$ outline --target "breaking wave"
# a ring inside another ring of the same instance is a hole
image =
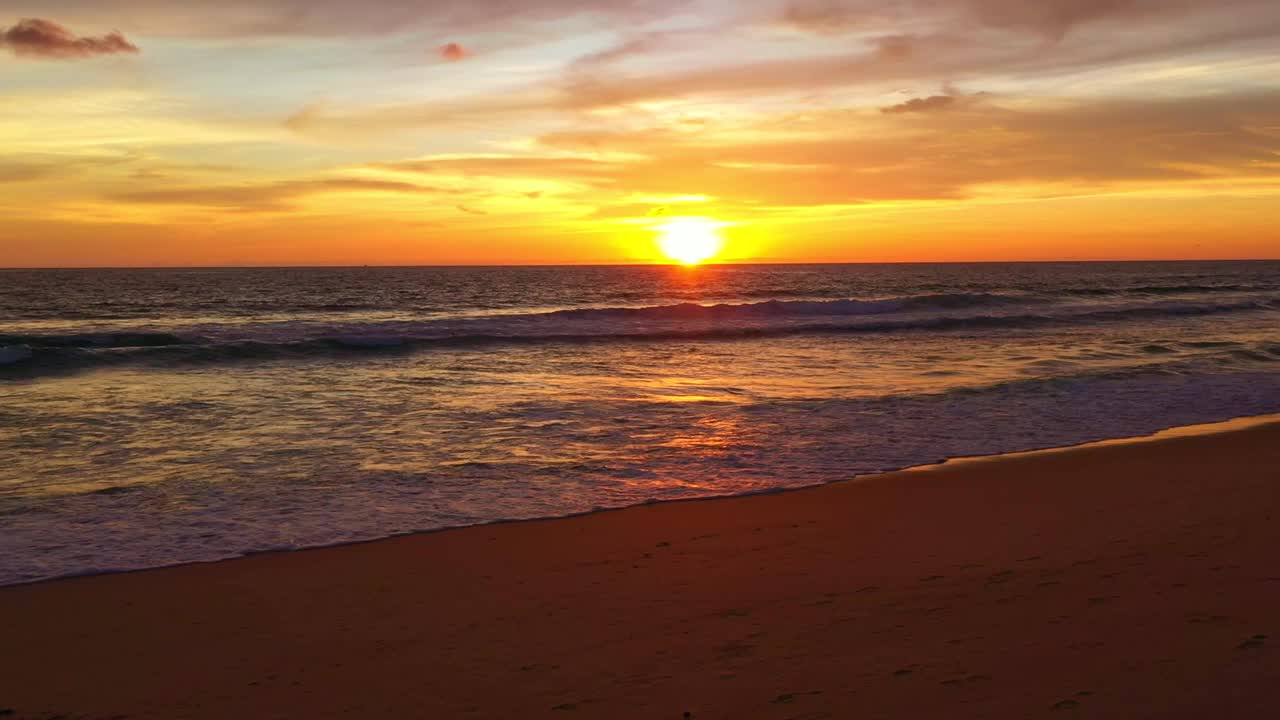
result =
[[[386,321],[343,324],[304,323],[237,326],[234,332],[182,335],[164,332],[82,333],[62,335],[0,335],[0,374],[29,376],[135,363],[162,365],[202,364],[252,360],[299,359],[347,354],[402,352],[435,348],[465,348],[498,345],[725,340],[803,335],[950,331],[1078,325],[1276,310],[1277,300],[1259,296],[1208,301],[1161,301],[1121,304],[1062,303],[1026,295],[980,293],[923,295],[870,300],[784,301],[711,305],[685,304],[629,308],[591,308],[464,319]]]

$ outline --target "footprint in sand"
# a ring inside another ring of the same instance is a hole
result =
[[[1262,648],[1267,640],[1267,636],[1262,634],[1257,634],[1246,640],[1237,647],[1240,649],[1255,649]]]
[[[1187,622],[1191,624],[1207,623],[1211,623],[1215,624],[1224,622],[1230,619],[1227,616],[1200,612],[1196,612],[1188,616]]]
[[[751,655],[755,652],[755,645],[747,643],[729,643],[716,648],[722,655],[732,658],[742,658]]]
[[[822,694],[821,689],[812,691],[797,693],[785,693],[779,695],[769,702],[772,704],[789,704],[795,702],[799,697],[806,696],[814,696]]]
[[[992,678],[987,675],[972,675],[962,678],[957,678],[946,680],[941,682],[942,685],[952,687],[969,685],[990,682]]]

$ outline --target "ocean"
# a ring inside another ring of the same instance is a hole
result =
[[[1174,262],[893,265],[772,265],[653,267],[0,270],[0,584],[215,559],[506,520],[561,516],[643,503],[801,487],[946,460],[1148,434],[1168,427],[1280,412],[1280,262]]]

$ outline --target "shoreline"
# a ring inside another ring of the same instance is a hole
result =
[[[1280,412],[1261,415],[1242,416],[1223,421],[1168,427],[1148,434],[1086,441],[1073,444],[1007,452],[946,458],[939,461],[861,475],[803,486],[783,486],[742,493],[656,500],[630,505],[597,508],[576,513],[527,518],[501,519],[468,525],[459,525],[417,530],[370,538],[315,545],[255,550],[208,560],[196,560],[136,568],[110,569],[67,574],[10,583],[0,583],[0,592],[13,588],[87,578],[140,573],[229,562],[265,555],[282,555],[380,543],[421,536],[514,524],[551,522],[625,511],[637,508],[673,504],[692,503],[802,492],[851,483],[870,482],[887,475],[928,471],[957,464],[980,463],[1002,459],[1072,451],[1096,447],[1119,446],[1230,432],[1272,424],[1280,425]]]

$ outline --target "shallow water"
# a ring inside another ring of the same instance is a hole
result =
[[[221,558],[258,550],[316,545],[505,519],[552,516],[653,501],[807,485],[962,456],[1014,451],[1144,434],[1167,427],[1280,411],[1280,262],[1236,263],[1025,264],[553,268],[3,271],[0,281],[0,582]]]

